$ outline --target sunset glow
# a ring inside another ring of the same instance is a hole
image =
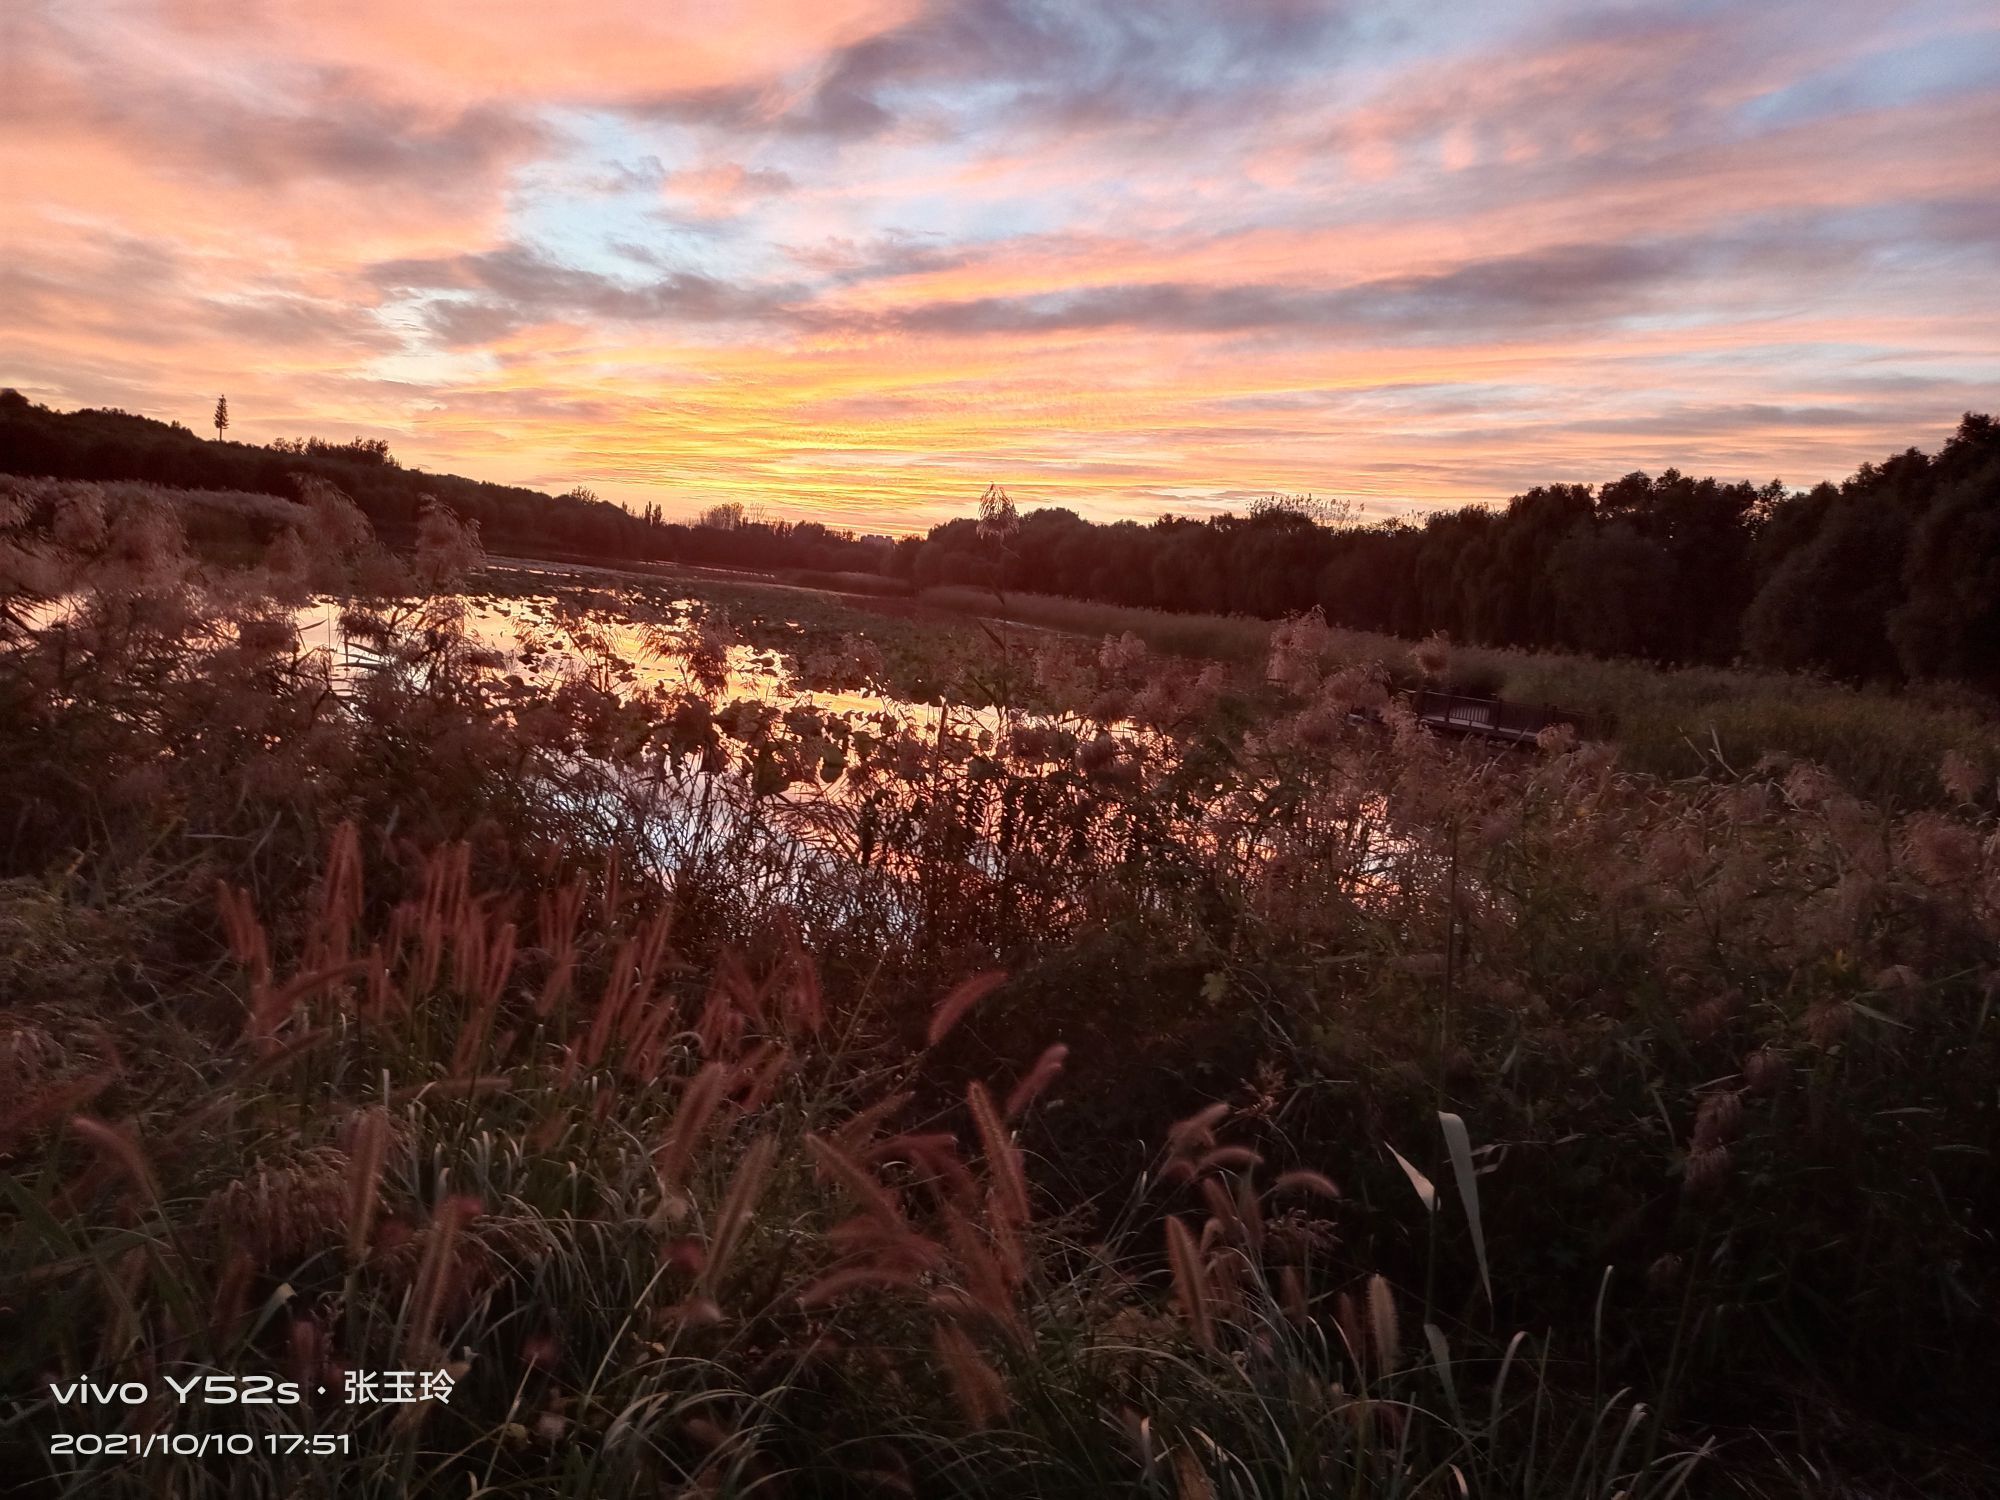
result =
[[[651,4],[348,0],[31,0],[0,26],[7,57],[0,167],[8,203],[0,381],[52,406],[118,406],[201,428],[223,391],[239,438],[382,436],[404,463],[691,513],[720,499],[872,531],[908,531],[969,510],[987,484],[1099,517],[1217,510],[1272,491],[1345,496],[1384,516],[1665,466],[1804,486],[1911,443],[1934,448],[1966,409],[1989,410],[2000,382],[2000,10],[1989,3],[1320,4],[1307,0],[757,0]]]

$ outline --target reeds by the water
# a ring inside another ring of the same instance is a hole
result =
[[[1767,756],[1794,756],[1832,767],[1851,790],[1879,800],[1924,807],[1949,794],[1945,781],[1989,791],[2000,769],[1994,705],[1957,689],[1919,686],[1898,692],[1861,689],[1815,678],[1744,668],[1662,668],[1646,663],[1455,644],[1422,643],[1330,626],[1319,640],[1327,660],[1349,668],[1377,668],[1406,685],[1422,676],[1470,693],[1530,704],[1550,704],[1580,715],[1617,743],[1628,766],[1670,777],[1752,767]],[[1191,615],[1015,592],[1006,596],[1003,618],[1096,636],[1130,634],[1158,651],[1261,670],[1284,626],[1244,617]],[[939,586],[922,595],[934,607],[983,616],[1001,609],[989,591]],[[1435,654],[1428,670],[1418,660],[1425,649]]]
[[[0,1250],[15,1415],[40,1433],[74,1422],[45,1381],[211,1370],[341,1383],[356,1368],[456,1371],[448,1403],[174,1414],[182,1430],[281,1432],[304,1417],[355,1442],[335,1492],[842,1493],[868,1482],[925,1494],[1674,1494],[1696,1473],[1778,1495],[1836,1430],[1799,1431],[1787,1394],[1809,1366],[1824,1409],[1866,1413],[1880,1447],[1836,1455],[1863,1476],[1922,1458],[1936,1494],[1974,1494],[1990,1472],[1957,1402],[1990,1364],[1991,1088],[2000,873],[1992,790],[1963,757],[1933,768],[1950,801],[1913,814],[1871,803],[1823,769],[1781,764],[1664,782],[1587,743],[1502,758],[1441,746],[1391,710],[1388,734],[1348,729],[1344,712],[1383,688],[1294,627],[1254,724],[1219,722],[1199,672],[1121,636],[1103,649],[1011,640],[966,667],[991,689],[1029,653],[1070,706],[890,723],[710,702],[699,674],[653,693],[516,683],[414,590],[321,495],[312,515],[383,652],[359,679],[251,630],[308,548],[278,548],[269,575],[205,576],[158,521],[101,497],[33,491],[6,513],[0,776],[11,807],[0,890],[0,1146],[8,1173]],[[148,1493],[165,1472],[99,1455],[33,1470],[50,1493]],[[167,1478],[190,1496],[303,1484],[305,1469],[267,1458],[231,1471],[177,1464]],[[438,581],[467,563],[467,537],[439,522],[423,561]]]

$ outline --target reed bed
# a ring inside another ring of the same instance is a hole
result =
[[[478,538],[434,509],[409,557],[384,555],[341,495],[321,490],[250,572],[200,565],[158,497],[13,481],[0,494],[0,1381],[5,1469],[28,1493],[1354,1496],[1990,1493],[1996,1474],[1982,1394],[1994,1384],[1993,998],[2000,989],[2000,836],[1992,777],[1968,754],[1941,755],[1930,807],[1885,808],[1802,757],[1664,779],[1555,732],[1530,756],[1441,744],[1398,711],[1390,681],[1311,618],[1267,638],[1257,699],[1141,638],[995,634],[986,657],[955,652],[944,712],[837,712],[802,690],[854,691],[884,669],[865,640],[798,653],[795,700],[728,698],[731,621],[632,595],[621,634],[583,608],[557,611],[576,662],[557,682],[527,675],[463,627]],[[165,1382],[200,1374],[295,1382],[295,1403],[181,1404]],[[128,1456],[79,1437],[248,1436],[244,1457]],[[342,611],[355,661],[301,650],[294,622],[305,600]],[[408,1400],[343,1400],[353,1375],[427,1374]],[[145,1399],[107,1409],[57,1399],[78,1381],[142,1383]],[[339,1445],[322,1457],[283,1451],[300,1434]]]
[[[2000,775],[2000,714],[1991,700],[1962,687],[1920,684],[1894,691],[1863,689],[1816,677],[1740,668],[1664,668],[1647,663],[1451,644],[1435,675],[1417,663],[1420,642],[1329,626],[1327,644],[1342,665],[1379,668],[1399,687],[1433,680],[1455,691],[1560,707],[1582,716],[1619,747],[1625,766],[1670,778],[1745,770],[1771,755],[1800,757],[1832,769],[1849,789],[1873,800],[1913,807],[1949,802],[1935,772],[1945,756],[1969,757],[1988,777]],[[936,586],[920,596],[932,607],[1100,636],[1130,632],[1158,651],[1261,669],[1276,627],[1268,620],[1137,609],[1051,596]]]

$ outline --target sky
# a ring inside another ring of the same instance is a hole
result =
[[[385,437],[403,463],[691,513],[718,501],[870,531],[906,532],[970,510],[987,484],[1099,518],[1212,513],[1272,492],[1348,498],[1371,518],[1502,499],[1527,487],[1667,468],[1803,486],[1912,445],[1935,449],[1963,412],[2000,406],[2000,6],[1985,0],[1323,3],[1289,0],[10,0],[0,17],[0,381],[54,406],[117,406],[205,429],[217,393],[229,395],[233,439]]]

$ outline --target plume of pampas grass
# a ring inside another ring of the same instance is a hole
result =
[[[968,1086],[967,1100],[992,1178],[992,1188],[1013,1224],[1025,1224],[1030,1218],[1031,1210],[1028,1187],[1019,1154],[991,1097],[983,1084],[976,1081]]]
[[[1184,1314],[1197,1341],[1204,1349],[1214,1352],[1217,1346],[1206,1273],[1195,1238],[1183,1220],[1177,1216],[1168,1216],[1165,1221],[1167,1251],[1175,1289]]]
[[[1169,1150],[1176,1155],[1187,1155],[1197,1150],[1205,1150],[1215,1145],[1214,1128],[1231,1112],[1231,1106],[1225,1102],[1217,1101],[1171,1127],[1168,1138]]]
[[[974,974],[953,987],[934,1009],[926,1034],[926,1045],[936,1047],[976,1004],[1000,986],[1007,977],[1004,971],[990,970]]]
[[[662,1193],[661,1210],[670,1220],[684,1217],[689,1207],[684,1191],[685,1179],[700,1138],[723,1097],[731,1071],[727,1064],[716,1061],[705,1066],[686,1086],[665,1138],[653,1154],[653,1165]]]
[[[1396,1369],[1400,1359],[1401,1343],[1398,1314],[1393,1293],[1385,1278],[1377,1274],[1370,1276],[1367,1286],[1368,1326],[1375,1365],[1379,1374],[1387,1375]]]
[[[347,1222],[347,1254],[350,1262],[358,1261],[368,1244],[378,1202],[380,1183],[390,1138],[390,1122],[385,1112],[378,1108],[363,1111],[354,1122],[351,1141],[346,1212]]]
[[[162,1202],[156,1173],[131,1129],[84,1115],[75,1115],[69,1122],[71,1131],[98,1153],[105,1163],[127,1178],[128,1182],[151,1204],[157,1206]]]
[[[820,1135],[808,1134],[804,1142],[824,1174],[841,1184],[865,1210],[878,1216],[886,1222],[900,1226],[905,1223],[904,1214],[892,1194],[862,1166],[836,1144]]]
[[[403,1358],[414,1368],[433,1362],[438,1356],[436,1324],[450,1289],[456,1260],[454,1252],[462,1230],[484,1210],[478,1199],[464,1195],[453,1195],[438,1203],[424,1237],[424,1249],[408,1302],[409,1314],[404,1327]]]
[[[1004,1383],[997,1371],[982,1357],[972,1339],[953,1322],[941,1321],[935,1325],[933,1340],[940,1361],[947,1372],[961,1411],[970,1425],[976,1428],[989,1427],[1004,1418],[1010,1406]]]
[[[1065,1044],[1054,1044],[1044,1050],[1029,1071],[1016,1084],[1007,1096],[1002,1112],[1005,1119],[1011,1121],[1019,1117],[1061,1072],[1066,1061],[1069,1049]]]
[[[1334,1200],[1341,1198],[1340,1190],[1332,1180],[1319,1172],[1306,1169],[1294,1169],[1281,1174],[1271,1183],[1266,1191],[1268,1196],[1274,1197],[1296,1192],[1311,1194]]]
[[[732,1178],[714,1220],[706,1260],[697,1287],[698,1294],[713,1297],[764,1190],[777,1149],[775,1136],[762,1135],[751,1143]]]

